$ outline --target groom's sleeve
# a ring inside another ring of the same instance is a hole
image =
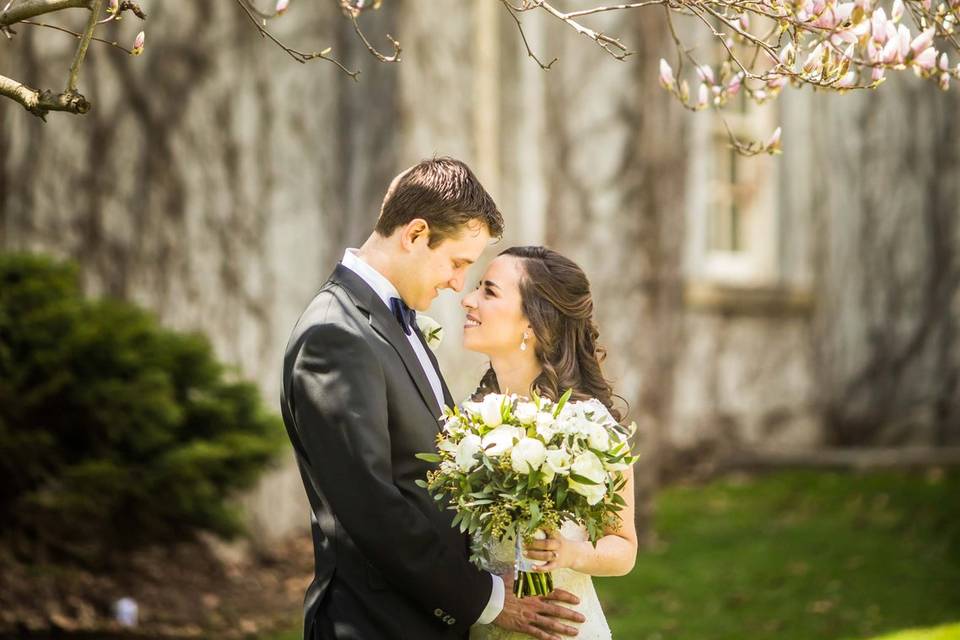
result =
[[[404,586],[404,593],[418,602],[428,616],[436,618],[439,624],[464,632],[479,619],[492,594],[492,575],[480,571],[446,544],[427,517],[407,500],[393,482],[386,385],[380,363],[365,339],[343,326],[328,324],[315,326],[305,340],[293,368],[292,407],[299,435],[309,462],[308,473],[361,553],[394,585]]]

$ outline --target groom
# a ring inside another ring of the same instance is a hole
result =
[[[385,197],[375,231],[359,250],[348,249],[332,275],[301,316],[288,343],[283,368],[282,413],[310,503],[316,574],[305,597],[304,637],[308,640],[351,640],[465,638],[472,624],[492,624],[546,640],[577,634],[560,620],[582,622],[581,614],[549,601],[577,604],[575,596],[559,590],[547,598],[515,598],[510,575],[501,578],[479,570],[468,561],[468,540],[451,525],[451,511],[443,511],[415,481],[424,478],[431,465],[415,458],[416,453],[434,450],[441,405],[454,403],[415,320],[416,310],[426,310],[442,288],[462,291],[466,271],[492,239],[502,234],[503,220],[492,199],[466,165],[449,157],[421,162],[395,178]]]

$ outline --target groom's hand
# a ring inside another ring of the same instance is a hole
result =
[[[513,592],[514,579],[511,573],[503,576],[505,591],[504,606],[499,616],[492,623],[504,629],[525,633],[539,640],[562,640],[561,636],[577,636],[578,630],[561,622],[563,620],[581,623],[585,621],[585,617],[580,613],[555,603],[579,604],[579,598],[564,590],[555,590],[547,596],[517,598]]]

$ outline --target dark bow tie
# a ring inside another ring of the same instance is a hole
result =
[[[390,297],[390,307],[395,317],[401,326],[406,335],[410,335],[414,327],[416,327],[416,311],[410,308],[402,299],[395,297]]]

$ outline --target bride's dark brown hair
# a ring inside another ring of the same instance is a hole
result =
[[[541,246],[522,246],[505,249],[500,255],[518,258],[523,272],[519,284],[523,311],[531,326],[535,337],[535,355],[543,371],[533,382],[533,388],[540,395],[555,401],[568,389],[572,389],[572,400],[598,399],[617,421],[622,419],[621,413],[613,407],[613,388],[603,376],[600,364],[607,353],[597,342],[599,332],[593,320],[593,303],[588,280],[584,272],[575,262],[555,251]],[[475,400],[488,393],[500,391],[495,372],[491,366],[483,377],[475,395]]]

